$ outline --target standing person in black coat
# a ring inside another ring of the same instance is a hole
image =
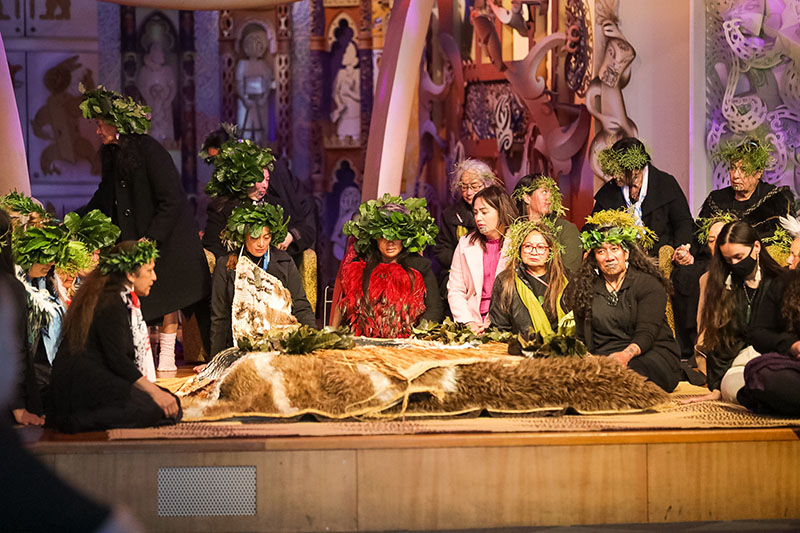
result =
[[[66,315],[61,346],[54,362],[51,384],[52,396],[47,409],[47,425],[69,433],[104,430],[121,427],[143,427],[176,423],[180,418],[180,404],[174,395],[156,386],[149,337],[140,307],[140,298],[147,297],[157,277],[155,271],[157,252],[155,242],[145,241],[123,241],[101,257],[99,265],[83,282]]]
[[[98,133],[103,143],[101,150],[102,174],[101,184],[84,210],[99,209],[121,229],[121,241],[146,238],[157,241],[160,252],[158,267],[159,277],[148,297],[142,300],[142,314],[149,323],[162,323],[160,345],[172,349],[171,354],[162,350],[163,361],[158,362],[161,370],[174,370],[174,347],[177,328],[177,311],[182,310],[188,315],[196,313],[204,346],[209,347],[209,323],[208,300],[210,292],[210,275],[196,226],[179,175],[170,155],[156,140],[145,134],[149,126],[149,108],[137,104],[131,99],[100,87],[85,93],[81,108],[84,117],[96,120]]]
[[[206,226],[203,237],[203,246],[219,258],[228,254],[221,240],[220,235],[235,207],[249,201],[255,204],[266,203],[282,207],[288,221],[288,232],[283,241],[274,245],[278,250],[286,250],[299,267],[305,250],[314,246],[316,239],[316,220],[315,205],[309,194],[302,190],[301,184],[292,174],[284,160],[274,158],[270,150],[258,146],[250,140],[240,140],[235,137],[235,129],[224,127],[211,133],[207,138],[200,156],[214,165],[215,169],[206,191],[212,197],[208,204]]]
[[[657,239],[650,251],[650,255],[657,255],[660,246],[669,245],[676,249],[673,260],[680,264],[689,260],[694,222],[685,195],[674,177],[658,169],[652,165],[650,156],[640,140],[626,137],[618,141],[610,148],[603,150],[598,157],[604,174],[612,179],[600,188],[595,196],[595,203],[592,213],[604,210],[625,208],[632,209],[636,220],[656,233]]]
[[[299,323],[316,328],[315,317],[304,291],[299,273],[293,261],[286,252],[270,246],[274,242],[282,242],[286,235],[287,228],[281,207],[267,204],[236,207],[233,212],[222,235],[230,252],[226,260],[218,261],[214,270],[212,300],[212,356],[234,345],[234,341],[251,333],[264,334],[271,328]]]

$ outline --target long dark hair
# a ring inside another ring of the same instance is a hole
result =
[[[503,188],[496,185],[492,185],[475,194],[473,198],[473,208],[477,199],[481,198],[491,207],[497,211],[498,215],[498,226],[497,228],[501,235],[501,243],[503,239],[505,232],[517,217],[517,210],[511,198]],[[482,249],[486,250],[487,237],[479,231],[477,227],[470,233],[469,243],[473,244],[478,241]]]
[[[702,326],[705,330],[705,344],[710,350],[733,349],[738,342],[739,336],[736,331],[743,325],[737,323],[736,316],[738,315],[736,291],[726,289],[725,283],[731,272],[728,264],[721,252],[721,246],[728,244],[741,244],[752,248],[756,242],[760,242],[758,234],[750,225],[742,221],[735,221],[726,224],[721,230],[716,242],[716,252],[711,259],[708,277],[703,296],[704,302],[701,320]],[[758,258],[763,277],[777,277],[783,275],[784,271],[769,254],[762,242]]]
[[[786,283],[782,303],[781,315],[786,321],[788,331],[798,337],[800,337],[800,270],[790,270],[786,275]]]
[[[13,228],[10,216],[5,210],[0,209],[0,271],[11,275],[15,275],[15,264],[12,249],[12,236]]]
[[[567,305],[574,311],[575,315],[590,321],[592,317],[592,305],[594,298],[594,281],[598,275],[599,267],[593,249],[585,257],[574,279],[567,287],[565,298]],[[663,285],[667,295],[672,295],[672,284],[646,255],[638,244],[628,244],[626,249],[629,253],[628,262],[628,269],[632,268],[653,276]]]
[[[566,285],[565,271],[560,254],[554,253],[550,261],[546,264],[547,270],[546,278],[547,286],[543,299],[543,306],[548,316],[557,316],[557,309],[558,301]],[[522,253],[520,252],[510,260],[506,268],[501,274],[501,290],[499,295],[500,301],[504,307],[509,308],[516,288],[514,276],[518,266],[526,267],[519,257]],[[555,249],[556,244],[552,234],[533,229],[523,239],[534,232],[539,233],[545,240],[551,251]]]
[[[85,347],[88,335],[101,294],[108,291],[115,293],[122,291],[127,281],[126,274],[119,272],[112,272],[107,275],[96,268],[83,280],[66,313],[62,330],[62,343],[70,353],[76,353],[82,351]],[[115,246],[111,251],[130,250],[138,241],[123,241]]]
[[[540,173],[526,175],[519,179],[514,188],[514,195],[519,190],[530,186],[536,180],[546,176]],[[527,218],[528,216],[528,212],[527,205],[522,198],[520,198],[515,200],[515,204],[517,208],[520,217]]]

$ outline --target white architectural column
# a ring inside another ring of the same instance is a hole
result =
[[[30,196],[30,186],[25,148],[16,101],[8,64],[4,59],[0,64],[0,116],[3,117],[0,127],[0,159],[3,163],[3,168],[0,174],[0,194],[5,194],[14,189]],[[0,57],[6,58],[5,44],[0,34]]]

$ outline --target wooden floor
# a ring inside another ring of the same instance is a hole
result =
[[[101,500],[125,502],[149,531],[364,531],[490,528],[554,525],[646,523],[800,518],[800,435],[794,429],[651,431],[572,433],[459,434],[162,441],[108,441],[104,433],[69,436],[27,427],[22,433],[30,450],[66,479]],[[252,500],[219,502],[249,490],[256,496]]]

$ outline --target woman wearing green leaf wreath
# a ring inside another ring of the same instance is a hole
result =
[[[255,205],[244,205],[234,209],[222,234],[223,238],[230,252],[226,260],[218,260],[214,271],[212,293],[211,354],[215,355],[224,349],[236,346],[240,338],[267,333],[270,329],[299,324],[316,327],[315,317],[304,291],[299,273],[292,259],[286,252],[275,247],[285,239],[288,225],[281,207],[268,204]]]
[[[555,229],[554,235],[563,247],[563,254],[561,258],[564,266],[571,272],[576,272],[580,267],[583,255],[579,231],[574,224],[563,218],[567,210],[563,205],[561,192],[555,180],[548,176],[541,174],[530,174],[521,178],[515,186],[512,196],[516,201],[521,216],[533,222],[544,220],[551,222]]]
[[[561,299],[567,284],[567,279],[562,261],[563,247],[555,236],[556,229],[546,218],[537,222],[520,219],[507,230],[509,263],[506,269],[497,276],[493,288],[489,314],[492,326],[527,337],[531,329],[546,341],[558,332],[569,335],[573,335],[572,314]]]
[[[671,288],[670,283],[650,261],[642,250],[640,244],[652,245],[656,238],[653,232],[637,223],[633,216],[625,210],[598,212],[587,218],[587,224],[595,228],[582,233],[581,238],[584,248],[588,253],[578,274],[569,286],[567,299],[575,314],[577,336],[593,354],[607,356],[652,381],[667,392],[674,390],[681,377],[678,346],[667,321],[666,312],[667,295]]]
[[[157,242],[160,252],[158,263],[159,278],[142,304],[143,317],[150,323],[159,325],[160,370],[175,370],[174,353],[178,323],[178,311],[183,311],[186,316],[196,314],[204,346],[208,349],[210,277],[197,226],[178,172],[169,153],[153,138],[146,134],[150,126],[150,109],[102,86],[89,90],[80,85],[83,97],[80,107],[84,118],[95,120],[97,133],[103,144],[101,148],[102,178],[97,190],[82,213],[97,208],[110,218],[121,229],[120,240],[137,240],[146,238]]]
[[[171,393],[155,385],[155,372],[148,331],[140,307],[140,299],[147,296],[156,280],[155,265],[158,252],[154,241],[124,241],[101,255],[98,267],[84,281],[65,317],[62,343],[54,363],[51,385],[51,400],[48,405],[46,424],[66,433],[103,430],[122,427],[144,427],[173,424],[181,418],[179,399]]]
[[[428,246],[434,243],[438,228],[426,208],[425,198],[404,199],[386,194],[381,198],[363,203],[360,207],[358,220],[347,222],[344,226],[344,233],[353,236],[358,257],[341,267],[342,293],[340,308],[342,321],[351,327],[355,335],[380,338],[410,337],[412,328],[423,319],[437,322],[442,320],[442,303],[430,261],[419,254]]]

